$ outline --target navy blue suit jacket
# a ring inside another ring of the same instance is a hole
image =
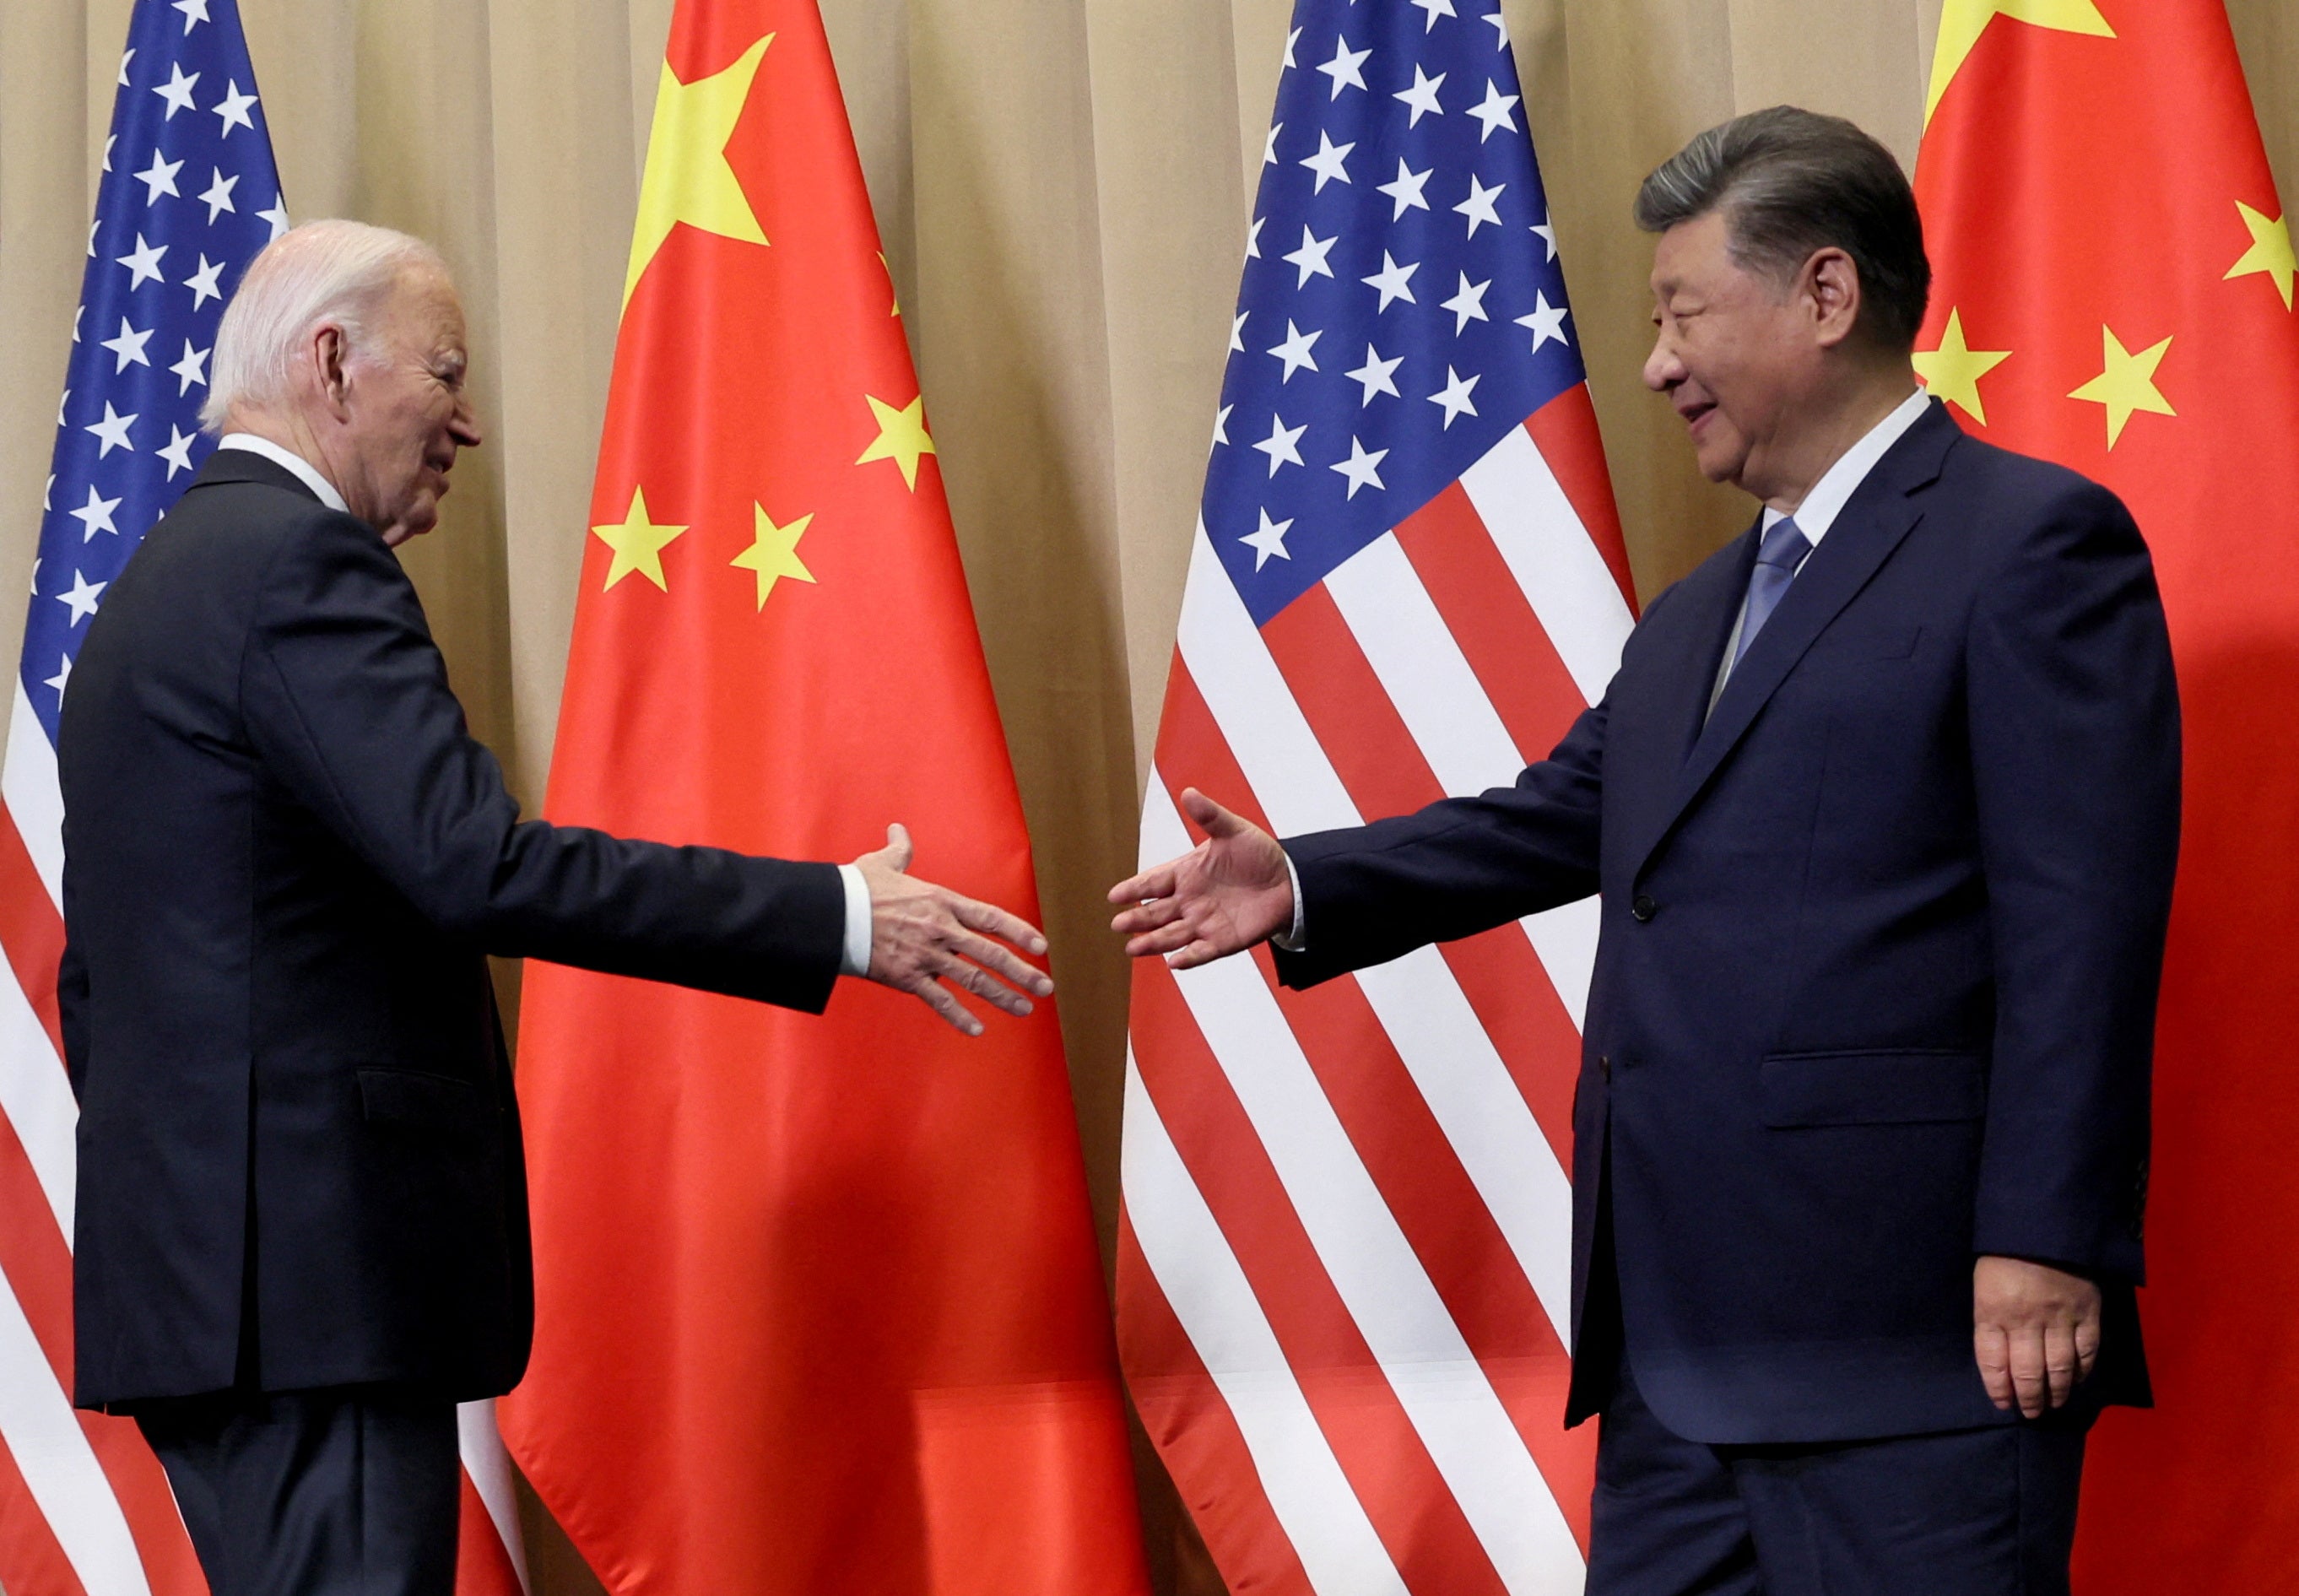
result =
[[[114,582],[77,659],[62,713],[58,761],[65,811],[63,1040],[80,1106],[75,1261],[78,1401],[112,1406],[251,1384],[273,1391],[394,1381],[465,1399],[509,1390],[528,1356],[532,1294],[520,1127],[485,955],[530,955],[819,1011],[838,974],[845,898],[835,869],[643,842],[520,819],[494,757],[469,734],[413,586],[372,528],[323,506],[289,471],[247,451],[218,450]]]
[[[1707,712],[1722,652],[1744,596],[1758,537],[1754,528],[1649,606],[1603,700],[1513,786],[1351,830],[1289,839],[1306,909],[1306,951],[1278,957],[1281,977],[1299,986],[1598,892],[1603,912],[1574,1118],[1576,1378],[1568,1421],[1602,1407],[1612,1363],[1581,1342],[1600,1190],[1611,1203],[1622,1329],[1640,1392],[1671,1429],[1708,1443],[1847,1440],[2009,1421],[1988,1401],[1972,1356],[1972,1268],[1979,1254],[2023,1256],[2081,1270],[2104,1285],[2107,1334],[2085,1400],[2145,1403],[2149,1393],[2130,1289],[2141,1280],[2152,1030],[2177,847],[2180,731],[2168,637],[2146,548],[2121,503],[2088,479],[1967,437],[1936,403],[1896,442],[1848,502]]]

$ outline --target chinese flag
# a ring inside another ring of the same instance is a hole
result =
[[[2078,1589],[2089,1593],[2287,1590],[2299,1506],[2299,1073],[2291,1061],[2299,1027],[2299,313],[2294,313],[2294,254],[2221,0],[1946,0],[1915,182],[1937,278],[1917,369],[1977,436],[2063,463],[2112,487],[2131,508],[2153,550],[2175,648],[2184,717],[2186,780],[2181,860],[2158,1034],[2145,1325],[2159,1407],[2149,1412],[2110,1411],[2095,1432],[2076,1558]]]
[[[1108,1318],[1053,1005],[967,1040],[911,997],[848,980],[820,1018],[643,982],[529,965],[518,1077],[530,1151],[539,1321],[531,1372],[503,1409],[505,1438],[541,1497],[617,1595],[1129,1596],[1146,1588]],[[920,874],[1037,919],[1030,851],[926,422],[815,0],[678,0],[648,149],[546,811],[555,821],[790,857],[845,860],[883,844],[890,820],[911,827]]]

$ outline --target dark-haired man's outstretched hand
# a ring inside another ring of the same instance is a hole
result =
[[[1112,928],[1127,936],[1126,952],[1133,957],[1163,956],[1173,968],[1188,968],[1241,951],[1291,927],[1295,915],[1294,890],[1284,852],[1271,835],[1190,787],[1181,796],[1182,810],[1207,835],[1192,851],[1121,882],[1108,892],[1111,903],[1132,905],[1113,919]]]

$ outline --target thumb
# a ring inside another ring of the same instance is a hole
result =
[[[889,856],[888,863],[896,872],[907,872],[915,851],[906,827],[899,823],[892,823],[888,826],[886,852]]]
[[[1206,796],[1194,787],[1184,788],[1181,800],[1185,813],[1213,838],[1221,838],[1235,835],[1244,829],[1245,822],[1239,817]]]

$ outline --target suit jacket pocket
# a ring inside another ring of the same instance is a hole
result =
[[[458,1078],[425,1072],[381,1068],[362,1068],[357,1071],[363,1116],[370,1124],[442,1130],[471,1129],[483,1117],[487,1105],[475,1085]]]
[[[1986,1112],[1987,1069],[1981,1055],[1963,1051],[1859,1051],[1775,1055],[1762,1061],[1760,1093],[1764,1125],[1783,1128],[1835,1126],[1934,1123],[1977,1120]]]

